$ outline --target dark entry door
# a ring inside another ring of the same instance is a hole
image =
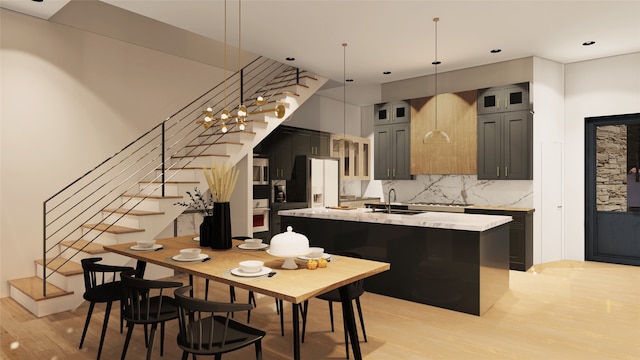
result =
[[[633,265],[640,265],[640,114],[631,114],[603,117],[586,118],[585,195],[586,212],[585,216],[586,252],[585,256],[587,260]]]

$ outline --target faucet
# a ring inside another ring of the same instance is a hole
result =
[[[387,198],[387,206],[386,206],[388,214],[389,213],[391,213],[391,194],[393,191],[393,201],[396,201],[396,192],[394,188],[391,188],[389,191]]]

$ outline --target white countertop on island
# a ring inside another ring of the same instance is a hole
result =
[[[375,212],[371,209],[367,209],[361,208],[353,210],[342,210],[322,208],[306,208],[304,209],[282,210],[277,213],[282,216],[305,217],[319,219],[337,220],[374,223],[408,226],[424,227],[446,229],[472,231],[482,232],[499,226],[508,223],[513,220],[511,216],[484,215],[459,213],[435,212],[428,212],[410,215],[400,214],[389,214],[381,212]]]

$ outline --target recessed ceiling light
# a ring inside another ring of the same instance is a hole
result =
[[[496,54],[494,53],[499,53],[503,50],[497,48],[495,49],[490,50],[490,53]]]
[[[392,73],[389,71],[384,71],[383,73],[384,75],[388,75]]]
[[[355,80],[353,79],[345,79],[346,82],[352,82]]]
[[[289,61],[295,61],[295,58],[293,57],[287,57],[286,60]]]
[[[582,44],[583,46],[587,46],[594,45],[595,43],[595,41],[587,41]]]

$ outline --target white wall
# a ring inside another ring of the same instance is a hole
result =
[[[301,106],[296,111],[283,125],[291,126],[314,130],[341,134],[345,132],[351,135],[360,136],[361,120],[361,107],[350,104],[346,104],[342,101],[322,96],[316,94],[309,99]]]
[[[164,119],[222,79],[223,70],[200,63],[5,10],[0,10],[0,70],[1,74],[0,121],[0,165],[1,169],[0,210],[2,214],[0,236],[0,298],[8,295],[7,280],[34,275],[34,260],[42,256],[42,207],[43,201]]]
[[[585,118],[589,117],[636,113],[640,113],[640,53],[630,54],[565,65],[565,126],[564,183],[563,187],[565,220],[564,225],[564,259],[584,260],[585,248],[584,186],[585,136]]]
[[[563,246],[562,225],[563,221],[562,194],[562,154],[564,130],[564,65],[555,62],[539,58],[534,58],[533,65],[533,82],[530,90],[534,113],[533,159],[534,179],[534,234],[534,264],[560,260],[563,258]]]

